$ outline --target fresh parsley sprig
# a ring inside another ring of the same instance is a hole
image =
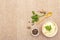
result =
[[[32,18],[32,23],[34,23],[38,21],[39,19],[39,15],[37,14],[33,11],[32,10],[32,14],[33,14],[31,18]]]

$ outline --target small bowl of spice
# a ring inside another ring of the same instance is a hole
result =
[[[34,36],[38,36],[39,34],[39,30],[37,26],[33,25],[31,30],[31,34]]]

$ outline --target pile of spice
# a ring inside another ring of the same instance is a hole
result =
[[[33,36],[34,35],[38,34],[38,30],[37,29],[33,29],[32,32]]]

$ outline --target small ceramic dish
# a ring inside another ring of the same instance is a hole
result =
[[[39,34],[39,30],[37,26],[35,25],[33,25],[31,31],[32,36],[38,36]]]
[[[52,21],[48,21],[44,23],[42,27],[42,33],[47,37],[52,37],[56,35],[58,30],[58,27],[56,23]],[[51,31],[47,31],[45,27],[47,25],[51,25]]]

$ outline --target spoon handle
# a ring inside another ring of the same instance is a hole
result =
[[[52,16],[52,12],[47,12],[49,13],[45,14],[45,16],[35,24],[37,25],[43,21],[47,18],[50,18],[48,17]]]

